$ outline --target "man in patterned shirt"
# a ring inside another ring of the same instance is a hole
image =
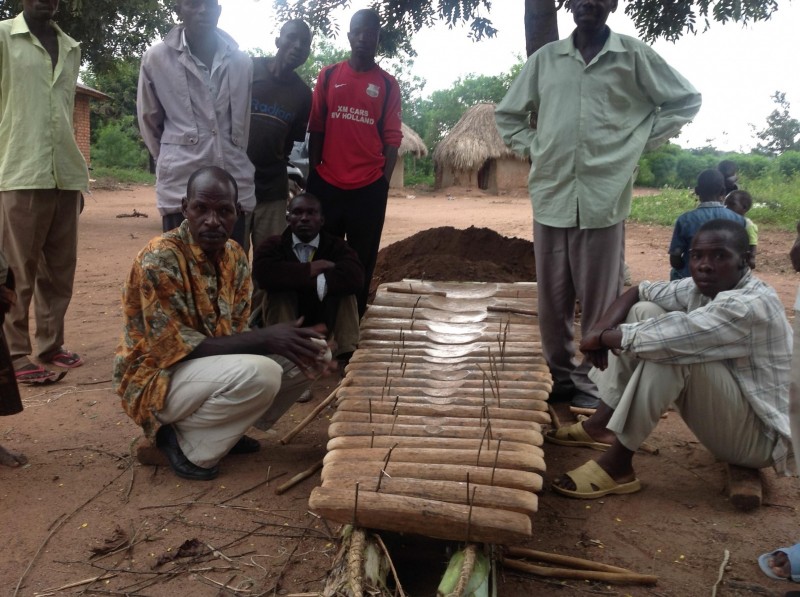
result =
[[[547,439],[553,443],[607,450],[597,461],[590,461],[554,481],[554,491],[572,497],[591,499],[610,494],[633,493],[641,488],[631,463],[634,454],[655,427],[663,413],[674,403],[687,425],[707,449],[721,461],[750,468],[774,467],[778,473],[787,473],[794,467],[790,461],[789,392],[792,337],[783,305],[773,289],[753,276],[747,264],[750,240],[740,223],[717,219],[703,225],[693,239],[689,256],[691,278],[668,282],[644,282],[619,297],[584,338],[580,348],[595,367],[589,374],[600,390],[603,402],[590,419],[549,433]]]
[[[178,228],[152,240],[137,256],[123,291],[124,329],[115,360],[113,383],[125,410],[166,455],[174,472],[184,478],[207,481],[218,476],[217,462],[228,453],[256,452],[261,445],[244,434],[253,423],[265,429],[277,420],[307,388],[310,378],[324,372],[324,326],[300,328],[295,324],[282,324],[250,331],[246,328],[250,309],[251,277],[245,253],[238,244],[228,241],[239,214],[237,185],[231,174],[215,165],[197,170],[189,179],[181,210],[186,219]]]

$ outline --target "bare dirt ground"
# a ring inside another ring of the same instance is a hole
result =
[[[122,411],[110,385],[111,361],[120,331],[120,288],[136,252],[161,230],[152,187],[95,191],[87,200],[82,222],[76,287],[67,327],[68,347],[83,354],[86,364],[50,388],[23,388],[24,413],[0,420],[0,444],[27,453],[29,465],[18,470],[0,468],[0,595],[102,594],[107,595],[288,595],[318,592],[337,548],[336,529],[308,511],[307,500],[316,476],[278,497],[276,486],[320,460],[325,454],[326,416],[321,417],[285,447],[277,440],[332,390],[336,380],[317,384],[314,403],[296,405],[272,432],[253,432],[264,444],[259,454],[226,458],[219,479],[205,484],[183,481],[164,468],[138,466],[129,455],[140,432]],[[638,494],[585,502],[558,497],[546,488],[553,477],[593,456],[592,451],[545,446],[548,471],[529,547],[583,557],[659,576],[658,586],[648,588],[537,578],[500,570],[499,594],[506,597],[541,595],[708,595],[717,578],[725,550],[731,557],[717,595],[779,595],[790,587],[766,578],[755,564],[758,554],[799,541],[798,482],[764,470],[765,506],[746,515],[733,509],[724,492],[724,470],[693,437],[674,412],[669,414],[650,441],[661,453],[637,455],[635,463],[645,489]],[[432,194],[408,189],[391,195],[384,235],[384,246],[432,226],[489,227],[504,235],[531,238],[531,206],[524,193],[495,197],[460,188]],[[665,278],[670,229],[628,224],[627,258],[634,280]],[[794,237],[790,233],[762,231],[757,273],[776,287],[787,308],[792,307],[797,281],[786,256]],[[434,594],[424,580],[442,573],[447,556],[436,550],[429,563],[402,573],[409,593],[418,597]],[[136,209],[150,218],[117,218]],[[106,555],[92,555],[95,549],[112,550]],[[393,553],[403,560],[402,546]]]

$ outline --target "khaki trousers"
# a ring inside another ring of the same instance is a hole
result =
[[[636,451],[655,428],[664,412],[674,403],[683,419],[699,440],[716,458],[724,462],[751,468],[763,468],[772,464],[772,454],[776,439],[770,439],[763,425],[750,406],[732,375],[722,362],[699,363],[688,365],[663,364],[639,359],[627,351],[618,356],[609,355],[609,365],[605,371],[591,370],[590,376],[596,383],[604,402],[615,409],[607,428],[615,433],[622,444],[630,450]],[[631,310],[626,320],[630,323],[656,317],[666,312],[653,303],[639,302]]]
[[[55,189],[0,191],[0,244],[16,277],[17,302],[6,317],[4,328],[10,354],[17,368],[33,352],[29,331],[29,306],[33,298],[36,325],[36,345],[39,358],[61,347],[64,342],[64,320],[72,295],[77,255],[78,221],[80,206],[80,192]]]
[[[586,335],[622,290],[624,277],[624,222],[603,229],[555,228],[534,222],[534,247],[538,288],[538,314],[543,354],[552,374],[555,386],[566,388],[574,386],[576,390],[598,397],[597,389],[587,375],[592,365],[576,354],[574,338],[575,301],[581,301],[581,333]]]
[[[290,408],[311,382],[283,357],[272,358],[258,355],[238,354],[207,357],[184,361],[173,366],[169,393],[164,408],[155,415],[162,424],[173,424],[181,450],[192,463],[205,468],[216,465],[253,424],[262,429],[268,429]]]
[[[348,295],[340,298],[336,312],[335,324],[328,331],[332,333],[337,346],[334,356],[355,351],[359,340],[359,321],[357,301],[355,295]],[[300,316],[296,292],[278,292],[265,294],[262,304],[263,310],[264,326],[296,321]]]

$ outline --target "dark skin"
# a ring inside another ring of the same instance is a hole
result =
[[[289,228],[302,242],[309,243],[318,235],[324,223],[319,200],[310,195],[303,193],[293,198],[288,207],[286,219]],[[335,262],[319,259],[310,261],[310,277],[314,278],[327,270],[335,268]]]
[[[25,454],[13,452],[0,445],[0,465],[15,468],[23,465],[27,463],[27,459]],[[0,310],[3,314],[7,313],[16,302],[16,295],[14,291],[5,284],[0,285]],[[3,317],[0,317],[1,322]]]
[[[711,202],[725,202],[724,189],[719,192],[721,193],[706,195],[699,192],[698,188],[694,188],[700,203]],[[684,267],[684,263],[682,251],[679,249],[669,255],[670,262],[670,266],[675,269],[680,269]]]
[[[213,64],[213,59],[217,49],[218,39],[216,32],[218,22],[221,12],[221,8],[216,0],[178,0],[174,9],[184,26],[186,41],[193,55],[210,69]]]
[[[350,29],[347,35],[351,48],[351,55],[348,62],[351,68],[357,72],[367,72],[376,65],[375,61],[380,35],[380,22],[377,14],[370,10],[360,10],[351,18]],[[322,152],[325,134],[320,132],[312,132],[309,136],[309,167],[312,172],[322,161]],[[383,152],[385,163],[383,171],[387,182],[390,178],[396,163],[399,148],[387,145],[383,145]]]
[[[58,61],[59,50],[56,31],[51,25],[51,21],[58,9],[59,0],[23,0],[23,15],[27,25],[32,34],[36,36],[49,55],[51,60],[51,66],[53,71]]]
[[[285,24],[275,41],[277,52],[274,59],[269,62],[268,67],[273,75],[279,79],[285,79],[291,73],[306,62],[310,54],[311,42],[312,37],[309,29],[303,22],[293,21]]]
[[[718,293],[734,288],[747,271],[747,252],[741,254],[734,251],[729,233],[714,231],[701,231],[693,238],[690,256],[690,269],[693,280],[702,294],[713,299]],[[592,365],[603,371],[608,367],[608,351],[622,351],[622,332],[616,327],[624,322],[630,309],[639,301],[638,288],[633,287],[617,298],[592,329],[581,341],[580,348]],[[610,448],[597,459],[597,464],[619,484],[635,480],[635,473],[632,464],[634,453],[619,442],[615,434],[606,428],[614,411],[602,401],[596,412],[582,423],[584,430],[594,441],[610,444]],[[553,482],[563,489],[575,490],[576,486],[568,476],[562,475]]]
[[[602,49],[610,34],[610,30],[606,25],[608,15],[617,9],[618,0],[573,0],[571,7],[576,28],[573,37],[573,43],[582,56],[587,65],[593,60]]]
[[[799,221],[796,228],[798,235],[790,251],[790,257],[793,267],[796,272],[800,272],[800,221]]]
[[[312,339],[325,341],[325,327],[321,325],[301,328],[302,318],[291,324],[279,324],[228,336],[205,338],[184,360],[220,355],[241,354],[252,354],[263,355],[278,354],[290,360],[311,379],[316,378],[319,374],[327,372],[333,366],[324,364],[319,344],[315,344]],[[213,169],[197,177],[191,196],[183,199],[182,208],[194,240],[212,262],[218,262],[224,253],[225,247],[238,217],[237,198],[232,183],[218,171]]]

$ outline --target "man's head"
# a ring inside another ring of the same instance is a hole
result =
[[[742,225],[730,220],[716,219],[703,224],[693,238],[689,254],[689,266],[692,278],[702,294],[713,299],[719,292],[733,289],[745,274],[748,268],[749,240],[745,229]]]
[[[226,242],[230,237],[238,217],[238,186],[233,177],[225,170],[216,166],[200,168],[190,176],[187,186],[187,195],[182,200],[182,213],[187,220],[192,237],[210,259],[218,258],[224,250]]]
[[[307,243],[313,240],[319,233],[324,221],[321,211],[321,205],[319,199],[310,193],[301,193],[293,198],[288,205],[286,219],[290,229],[302,242]]]
[[[722,201],[725,190],[725,182],[722,173],[716,169],[708,169],[701,172],[698,177],[695,192],[701,202],[714,201]]]
[[[349,31],[347,35],[351,49],[351,56],[369,61],[374,61],[380,36],[380,18],[377,12],[371,9],[363,9],[356,12],[351,19]]]
[[[572,0],[571,5],[571,9],[576,27],[583,32],[588,33],[598,32],[605,27],[609,14],[617,10],[618,0]]]
[[[300,19],[293,19],[286,22],[282,27],[278,36],[275,41],[277,49],[276,57],[279,62],[286,65],[290,70],[294,70],[304,64],[308,58],[310,53],[312,35],[308,25]]]
[[[46,22],[52,19],[56,13],[59,5],[59,0],[23,0],[23,10],[24,18],[29,22],[33,21],[38,22]]]
[[[727,208],[742,216],[743,216],[752,208],[752,196],[747,191],[737,190],[728,194],[725,200],[725,204]]]
[[[185,29],[189,35],[198,36],[211,34],[216,30],[221,11],[218,0],[176,0],[174,9],[180,20],[184,25]]]

